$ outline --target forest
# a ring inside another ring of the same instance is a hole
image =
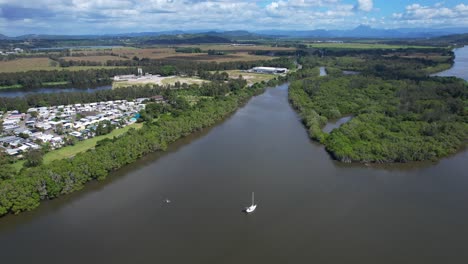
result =
[[[182,75],[193,76],[203,71],[218,71],[238,69],[243,70],[249,69],[256,66],[270,66],[294,68],[294,61],[288,58],[282,58],[266,61],[258,61],[246,62],[238,61],[218,63],[214,62],[209,62],[179,61],[144,59],[135,58],[133,61],[116,61],[116,66],[121,66],[124,68],[98,69],[94,69],[75,71],[62,70],[46,71],[34,71],[7,73],[0,73],[0,87],[5,86],[21,85],[22,88],[54,87],[54,85],[47,85],[47,83],[62,82],[66,82],[65,86],[61,83],[60,87],[73,87],[78,88],[85,87],[89,88],[112,84],[111,78],[116,75],[132,74],[136,74],[137,70],[137,66],[142,68],[145,73],[159,74],[163,76],[176,75]]]
[[[433,160],[455,153],[465,145],[468,140],[468,84],[463,80],[455,78],[428,77],[427,67],[433,66],[420,59],[406,59],[391,57],[380,57],[376,60],[368,61],[365,56],[346,58],[347,66],[343,67],[345,61],[338,58],[331,59],[303,58],[304,69],[293,76],[295,80],[290,84],[289,99],[294,108],[299,112],[311,138],[322,143],[335,159],[345,162],[401,162]],[[328,121],[350,115],[354,116],[350,121],[328,134],[321,130]],[[335,67],[327,67],[328,77],[318,77],[318,67],[322,62]],[[359,74],[349,75],[342,74],[343,69],[361,70]]]

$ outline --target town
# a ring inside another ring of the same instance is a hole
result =
[[[164,101],[162,96],[155,96],[151,98],[139,98],[131,101],[125,100],[120,100],[82,104],[64,105],[45,107],[32,108],[28,109],[26,113],[21,113],[17,110],[4,112],[0,112],[0,150],[2,150],[8,155],[21,159],[25,153],[31,150],[37,150],[45,147],[52,150],[56,149],[72,144],[78,140],[85,140],[100,135],[106,134],[117,128],[121,128],[134,123],[139,119],[139,111],[145,108],[146,102],[153,101],[160,103]]]

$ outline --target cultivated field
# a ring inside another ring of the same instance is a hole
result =
[[[47,58],[22,58],[17,60],[5,61],[0,61],[0,73],[15,72],[31,71],[36,70],[48,70],[46,71],[55,70],[62,70],[75,71],[93,69],[117,68],[121,68],[125,66],[75,66],[67,67],[51,66],[55,62]],[[81,58],[86,58],[85,56]]]
[[[276,58],[269,56],[263,56],[248,54],[249,51],[258,50],[289,50],[289,48],[276,48],[264,46],[256,46],[238,47],[226,45],[190,45],[188,46],[177,46],[180,47],[187,47],[200,48],[203,52],[212,49],[218,51],[224,51],[228,53],[225,55],[209,55],[206,53],[188,53],[176,52],[174,47],[165,47],[141,49],[137,49],[133,48],[129,49],[123,48],[116,49],[112,51],[115,54],[119,54],[120,56],[124,56],[130,59],[134,57],[156,59],[174,60],[207,61],[221,62],[234,61],[245,61],[266,60],[270,60]]]
[[[126,58],[124,58],[116,56],[105,55],[103,56],[81,56],[73,57],[75,56],[69,57],[61,57],[61,59],[63,59],[67,61],[85,61],[96,62],[105,63],[109,60],[129,60]]]
[[[166,60],[181,61],[218,62],[270,60],[276,58],[272,56],[265,56],[249,54],[249,52],[260,50],[281,51],[291,51],[295,48],[275,47],[262,45],[256,46],[245,46],[217,45],[211,44],[209,45],[184,45],[149,48],[142,49],[130,47],[108,49],[104,50],[100,49],[94,49],[74,51],[74,53],[84,54],[87,56],[68,56],[60,58],[69,61],[85,61],[105,63],[109,60],[128,60],[137,57],[140,59],[144,58]],[[58,62],[45,58],[22,58],[10,61],[0,61],[0,72],[17,72],[35,70],[68,70],[73,71],[80,70],[105,68],[108,66],[83,66],[59,67]],[[184,47],[200,48],[205,53],[188,53],[176,52],[174,49]],[[224,55],[209,55],[205,52],[209,50],[215,50],[227,53]],[[111,53],[118,56],[110,56]]]
[[[33,70],[42,70],[57,69],[60,67],[55,67],[51,66],[52,61],[48,58],[20,58],[22,59],[18,59],[9,61],[0,61],[0,72],[17,72]]]
[[[397,49],[418,48],[431,48],[433,47],[425,46],[400,45],[377,44],[367,43],[311,43],[313,44],[308,44],[309,47],[320,48],[324,48],[345,49]]]
[[[295,49],[296,48],[280,47],[274,47],[266,45],[243,46],[236,46],[225,44],[202,44],[198,45],[183,45],[180,47],[186,47],[199,48],[203,50],[208,50],[227,51],[246,52],[260,50],[282,51],[294,51]]]

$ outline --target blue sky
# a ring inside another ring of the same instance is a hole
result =
[[[323,29],[350,29],[362,24],[378,28],[420,27],[433,28],[456,27],[468,27],[468,3],[464,0],[450,0],[442,1],[426,0],[422,1],[414,0],[293,0],[217,0],[213,1],[195,0],[0,0],[0,33],[11,36],[26,34],[93,34],[203,29],[236,30],[290,29],[300,30]]]

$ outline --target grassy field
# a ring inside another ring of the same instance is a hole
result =
[[[129,60],[126,58],[119,57],[115,56],[105,55],[103,56],[91,56],[65,57],[61,57],[61,59],[63,59],[67,61],[85,61],[96,62],[105,63],[109,60]]]
[[[261,56],[248,54],[249,51],[256,50],[290,50],[290,48],[277,48],[265,46],[256,46],[238,47],[227,45],[185,45],[177,47],[196,47],[201,49],[204,51],[211,49],[222,51],[228,51],[229,53],[225,55],[209,55],[206,53],[184,53],[176,52],[174,47],[165,47],[141,49],[131,48],[133,49],[122,48],[113,50],[112,52],[131,59],[135,56],[139,58],[161,59],[174,60],[207,61],[221,62],[232,61],[243,61],[266,60],[274,59],[274,57],[268,56]]]
[[[391,45],[385,44],[363,43],[313,43],[308,45],[309,47],[320,48],[324,48],[345,49],[397,49],[418,48],[431,48],[433,47],[426,46],[422,46],[400,45]]]
[[[48,58],[23,58],[14,60],[6,61],[0,61],[0,72],[17,72],[21,71],[40,70],[46,70],[52,68],[59,68],[57,67],[52,67],[51,64],[52,61]]]
[[[62,85],[66,85],[69,83],[66,81],[59,81],[55,82],[46,82],[42,83],[42,85],[47,86],[55,86]]]
[[[0,90],[5,89],[17,89],[22,88],[22,85],[18,84],[14,85],[6,86],[0,86]]]
[[[0,73],[5,72],[17,72],[37,70],[62,70],[75,71],[92,69],[115,68],[124,68],[126,67],[114,66],[78,66],[66,67],[52,66],[51,64],[52,60],[45,58],[23,58],[10,61],[0,61]],[[86,58],[85,56],[80,58]],[[108,57],[113,57],[112,55]]]
[[[230,78],[238,78],[240,74],[246,81],[247,79],[248,84],[252,84],[258,82],[265,81],[265,82],[270,80],[276,77],[276,75],[268,74],[252,73],[246,72],[239,70],[228,70],[224,72],[228,73]]]
[[[203,50],[207,50],[228,51],[246,52],[251,51],[261,50],[282,51],[291,51],[296,50],[295,48],[281,47],[274,47],[266,45],[244,46],[234,46],[226,44],[201,44],[199,45],[181,45],[181,47],[186,47],[199,48]]]
[[[186,77],[174,76],[170,76],[168,77],[155,77],[154,79],[150,79],[138,81],[125,81],[113,82],[113,87],[114,89],[136,85],[137,86],[143,86],[147,84],[164,85],[166,84],[173,85],[177,82],[190,84],[201,84],[209,81],[200,79],[197,77]]]
[[[168,77],[163,79],[162,82],[162,84],[168,84],[172,85],[176,83],[177,82],[191,84],[201,84],[209,81],[200,79],[197,77],[189,77],[171,76],[173,77]]]
[[[282,51],[295,50],[294,48],[274,47],[264,45],[254,46],[245,46],[217,45],[211,44],[209,45],[183,45],[166,47],[146,48],[142,49],[130,47],[109,49],[105,54],[102,50],[91,50],[79,51],[79,53],[86,54],[86,56],[78,56],[62,57],[60,58],[69,61],[82,61],[99,62],[103,63],[109,60],[128,60],[134,57],[167,60],[180,60],[189,61],[212,62],[245,61],[270,60],[277,57],[254,55],[248,53],[257,50],[263,50]],[[0,72],[17,72],[35,70],[67,70],[72,71],[92,69],[113,68],[113,66],[108,67],[104,66],[77,66],[62,68],[58,66],[51,66],[57,63],[45,57],[43,58],[22,58],[10,61],[0,61]],[[228,52],[224,55],[209,55],[206,53],[181,53],[174,50],[178,47],[196,47],[206,51],[211,49],[214,50]],[[112,53],[120,56],[105,55]]]
[[[89,139],[77,142],[74,146],[69,146],[65,147],[55,150],[49,152],[44,155],[44,159],[43,161],[45,165],[55,160],[63,159],[72,157],[81,152],[86,151],[95,147],[97,142],[104,139],[109,138],[117,137],[123,134],[129,130],[129,129],[134,128],[139,129],[144,125],[141,123],[136,123],[131,125],[130,125],[120,129],[116,129],[107,135],[99,136]],[[23,167],[24,161],[22,160],[12,164],[18,171]]]

